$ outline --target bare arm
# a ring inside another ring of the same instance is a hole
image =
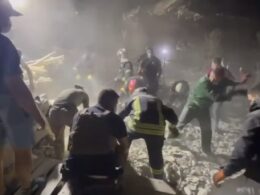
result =
[[[89,97],[84,91],[84,93],[83,97],[84,95],[82,103],[84,108],[88,108],[89,106]]]
[[[43,128],[45,128],[45,122],[40,113],[29,90],[24,82],[20,76],[9,76],[5,78],[5,83],[10,93],[15,100],[22,109],[33,116],[37,123]]]
[[[33,74],[31,70],[28,65],[24,62],[22,60],[22,64],[21,62],[23,68],[24,68],[27,73],[29,81],[29,83],[31,91],[34,91],[35,87],[34,85]]]

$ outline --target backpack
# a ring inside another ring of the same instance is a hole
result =
[[[72,155],[98,155],[107,154],[113,151],[114,149],[115,138],[112,137],[111,128],[110,129],[109,118],[112,112],[107,111],[99,113],[94,113],[96,112],[91,111],[87,108],[77,114],[74,119],[70,136],[69,150]]]

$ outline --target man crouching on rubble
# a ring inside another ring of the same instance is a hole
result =
[[[240,138],[236,144],[231,158],[228,165],[218,171],[213,177],[214,184],[217,186],[228,177],[233,175],[244,169],[246,170],[245,174],[235,179],[231,179],[224,182],[223,186],[221,188],[217,189],[214,195],[231,195],[235,194],[248,195],[260,195],[260,83],[250,89],[248,93],[248,98],[250,102],[250,112],[247,117],[243,125],[244,135]]]
[[[64,136],[65,128],[67,125],[70,129],[71,128],[74,115],[78,112],[78,111],[77,107],[81,105],[86,109],[89,105],[89,97],[87,93],[84,89],[84,88],[78,85],[75,85],[74,88],[67,89],[61,92],[55,100],[53,104],[50,108],[48,113],[48,117],[50,124],[51,128],[53,131],[55,135],[55,140],[54,144],[56,157],[61,160],[63,160],[64,156],[64,150],[65,146],[64,141]]]
[[[84,187],[89,186],[86,182],[90,175],[108,176],[112,180],[118,177],[122,174],[120,170],[123,169],[116,169],[125,165],[128,153],[128,141],[126,127],[123,120],[117,115],[115,113],[116,108],[119,96],[114,90],[103,90],[99,96],[97,105],[83,110],[77,113],[74,118],[70,136],[69,147],[70,155],[63,168],[63,178],[69,181],[71,190],[73,195],[84,194]]]

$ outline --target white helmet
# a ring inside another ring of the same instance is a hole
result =
[[[119,56],[119,57],[126,54],[126,49],[124,48],[120,48],[117,52],[117,56]]]

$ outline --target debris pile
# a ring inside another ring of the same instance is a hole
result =
[[[177,189],[185,195],[208,195],[213,187],[211,179],[213,174],[220,166],[225,164],[233,149],[234,144],[238,138],[240,133],[238,122],[233,121],[231,124],[221,122],[220,126],[222,130],[218,132],[214,132],[213,150],[217,157],[207,157],[202,153],[200,145],[200,131],[198,127],[193,125],[188,125],[179,139],[169,140],[165,140],[164,153],[165,169],[164,167],[166,181],[172,186]],[[144,140],[137,140],[132,143],[129,157],[131,164],[140,175],[148,177],[151,177],[151,171],[148,162],[148,156]]]

